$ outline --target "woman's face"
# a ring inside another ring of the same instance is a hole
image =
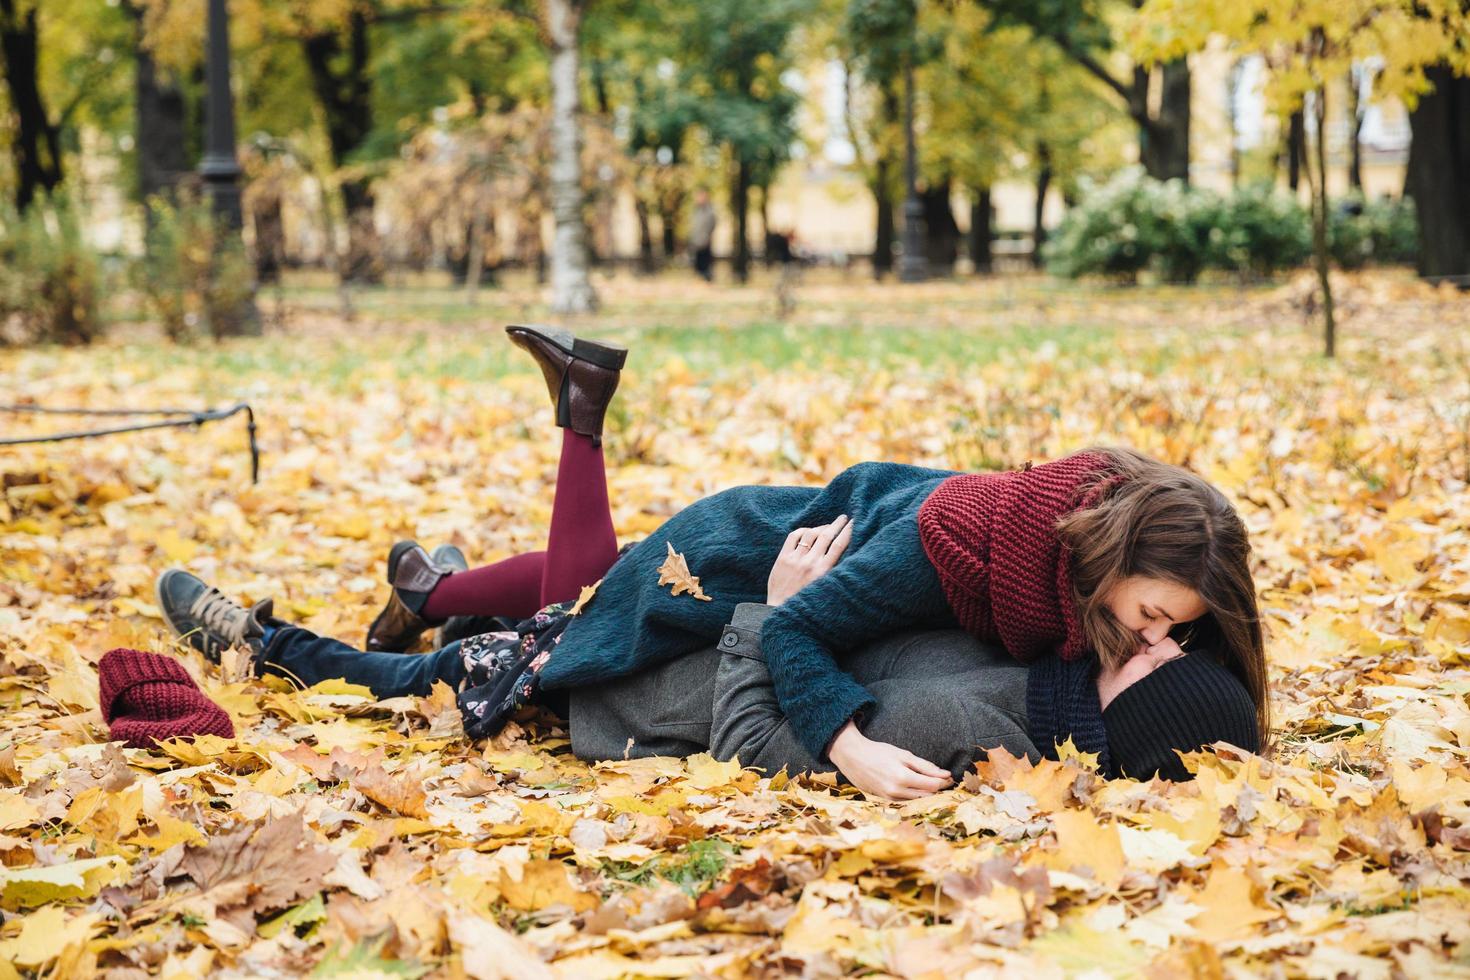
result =
[[[1139,649],[1131,658],[1115,670],[1101,670],[1097,682],[1101,708],[1105,710],[1117,695],[1168,661],[1184,655],[1184,651],[1168,637],[1169,629],[1178,623],[1189,622],[1206,614],[1207,608],[1197,591],[1173,582],[1136,576],[1125,579],[1117,585],[1105,601],[1115,619],[1139,636]]]
[[[1174,582],[1140,576],[1130,576],[1117,583],[1104,600],[1116,621],[1139,636],[1141,647],[1153,646],[1161,641],[1175,625],[1190,622],[1205,615],[1208,610],[1201,596],[1193,589]]]

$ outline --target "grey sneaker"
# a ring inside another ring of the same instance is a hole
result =
[[[176,568],[166,570],[156,581],[156,597],[163,616],[179,637],[199,651],[212,663],[219,663],[224,650],[237,645],[256,646],[263,635],[264,624],[271,619],[273,600],[266,599],[247,609],[189,572]]]

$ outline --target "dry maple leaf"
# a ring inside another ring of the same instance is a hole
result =
[[[429,724],[428,737],[453,737],[462,731],[463,723],[454,689],[442,681],[435,681],[431,689],[430,696],[419,699],[418,708]]]
[[[658,585],[672,585],[671,595],[677,596],[686,592],[696,599],[704,601],[712,601],[710,597],[704,594],[700,585],[699,579],[691,574],[684,556],[674,550],[672,544],[668,542],[668,556],[663,564],[657,570],[659,574]]]
[[[428,815],[425,807],[426,795],[421,786],[409,780],[391,776],[380,766],[374,766],[363,771],[352,780],[353,787],[368,798],[394,812],[404,816],[425,819]]]
[[[212,837],[206,845],[187,847],[177,869],[200,887],[198,896],[188,896],[189,903],[244,928],[253,929],[255,914],[284,908],[321,888],[321,878],[337,864],[336,853],[315,844],[308,832],[303,816],[299,813],[263,823],[249,825]]]

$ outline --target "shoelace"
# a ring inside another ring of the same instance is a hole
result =
[[[206,629],[219,635],[231,645],[240,644],[243,640],[245,628],[248,621],[248,611],[216,589],[212,588],[200,596],[191,607],[190,612]]]

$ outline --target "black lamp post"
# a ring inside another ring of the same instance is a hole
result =
[[[207,187],[218,232],[218,245],[244,248],[240,236],[243,220],[239,179],[242,172],[236,156],[235,124],[230,81],[230,53],[226,0],[208,0],[206,66],[207,99],[205,151],[200,163],[199,172]],[[260,334],[260,322],[252,296],[241,301],[238,309],[210,311],[227,322],[216,326],[215,333]]]
[[[902,254],[899,265],[899,279],[903,282],[919,282],[928,278],[929,273],[925,252],[925,231],[924,208],[917,191],[917,154],[915,130],[915,86],[911,53],[904,66],[905,106],[904,124],[906,145],[905,174],[906,193],[903,208]]]

